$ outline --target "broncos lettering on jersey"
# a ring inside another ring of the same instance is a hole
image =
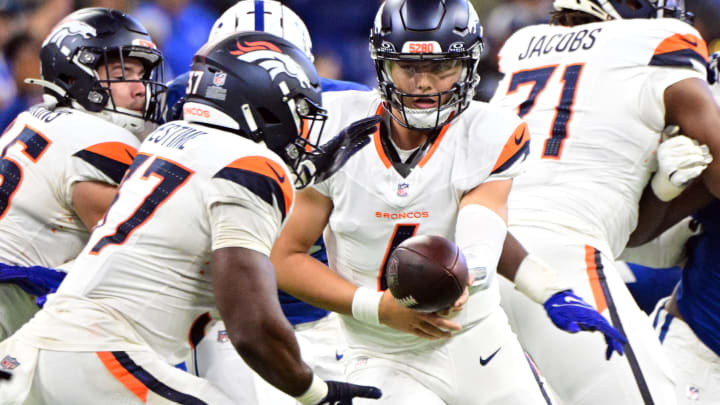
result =
[[[324,236],[331,268],[355,284],[377,290],[385,290],[384,269],[389,253],[402,241],[416,234],[437,234],[454,240],[455,226],[460,200],[464,194],[484,182],[512,178],[521,172],[522,162],[528,153],[529,137],[525,123],[512,114],[479,102],[472,102],[465,112],[442,129],[422,157],[409,157],[410,164],[393,164],[395,149],[379,129],[372,138],[372,142],[361,150],[333,177],[315,186],[316,190],[332,199],[334,206]],[[381,100],[376,93],[352,92],[335,92],[322,95],[329,110],[326,132],[337,133],[345,124],[382,112]],[[427,344],[429,341],[382,326],[370,326],[343,315],[350,345],[369,346],[375,351],[402,350]],[[464,311],[460,312],[456,320],[465,326],[474,322],[497,306],[500,299],[495,284],[491,288],[473,295]],[[387,341],[397,342],[388,348]]]

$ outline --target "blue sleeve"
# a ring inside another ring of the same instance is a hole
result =
[[[55,292],[66,274],[58,270],[37,266],[26,267],[24,266],[16,266],[0,263],[0,283],[11,283],[17,285],[29,294],[39,296],[50,293]]]
[[[320,81],[321,87],[323,92],[328,92],[350,90],[364,91],[368,91],[372,90],[371,88],[359,83],[347,81],[334,80],[334,79],[321,78]]]
[[[189,78],[189,72],[185,72],[171,81],[167,83],[167,91],[166,102],[167,108],[165,116],[165,122],[167,122],[182,119],[182,108],[185,101],[186,89]]]

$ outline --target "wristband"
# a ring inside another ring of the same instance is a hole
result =
[[[383,295],[383,291],[377,292],[364,287],[359,287],[355,292],[352,303],[352,316],[357,320],[372,325],[380,325],[379,316],[379,309],[380,301]]]
[[[518,268],[514,281],[515,288],[539,304],[544,304],[550,297],[558,292],[571,289],[571,288],[565,281],[560,278],[558,274],[536,256],[529,253],[523,260]]]
[[[299,396],[295,397],[296,401],[304,405],[314,405],[318,404],[321,400],[327,396],[328,392],[328,388],[327,383],[316,375],[313,375],[313,379],[308,389],[304,393]]]
[[[667,202],[678,196],[685,188],[676,185],[671,182],[668,176],[660,172],[656,172],[651,179],[651,187],[653,192],[660,201]]]

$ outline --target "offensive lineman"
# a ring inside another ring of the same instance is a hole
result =
[[[160,117],[158,97],[162,91],[162,57],[145,30],[135,19],[115,10],[100,8],[78,10],[59,23],[44,42],[40,54],[43,80],[30,79],[45,88],[45,104],[39,104],[20,114],[0,138],[0,177],[0,261],[11,265],[57,267],[74,258],[88,240],[90,231],[102,217],[114,197],[115,189],[136,153],[138,138],[149,132]],[[34,296],[47,293],[37,285],[55,285],[65,273],[33,268],[26,272],[0,272],[0,341],[14,332],[38,310]]]
[[[19,404],[27,399],[40,403],[95,404],[99,402],[215,404],[235,403],[210,383],[171,366],[185,358],[190,348],[186,340],[192,324],[217,306],[227,326],[229,338],[250,366],[274,385],[306,404],[350,404],[355,396],[378,398],[381,392],[374,388],[321,380],[302,362],[292,329],[280,310],[272,267],[267,256],[273,241],[293,207],[294,186],[307,186],[315,176],[329,176],[342,160],[367,138],[367,126],[374,127],[377,121],[371,120],[351,126],[323,150],[317,148],[326,114],[320,106],[319,80],[312,64],[296,47],[281,39],[265,33],[243,32],[204,46],[195,56],[184,111],[185,120],[165,124],[146,138],[122,183],[116,199],[58,291],[29,323],[0,345],[0,358],[13,359],[13,378],[0,392],[0,403]],[[302,136],[303,124],[320,127],[316,143]]]
[[[376,62],[381,96],[373,93],[328,93],[324,99],[330,108],[329,127],[335,129],[362,117],[379,115],[384,119],[373,136],[372,146],[361,150],[333,177],[299,193],[296,208],[271,253],[281,288],[311,303],[341,313],[348,340],[348,381],[381,386],[384,392],[383,404],[538,404],[551,402],[539,386],[500,306],[494,274],[506,231],[506,198],[514,177],[519,173],[529,145],[526,124],[513,115],[470,99],[478,78],[474,73],[482,47],[482,30],[473,7],[465,0],[437,1],[386,1],[379,9],[371,36],[371,49]],[[384,277],[385,262],[395,245],[415,234],[438,234],[456,241],[464,253],[478,283],[464,306],[449,319],[410,310],[397,304],[387,290]],[[325,238],[331,271],[306,253],[326,226]],[[623,337],[610,328],[609,347],[619,347]],[[603,329],[594,320],[603,318],[593,310],[585,313],[590,324]]]
[[[614,268],[614,259],[622,251],[638,221],[639,201],[654,170],[654,158],[663,128],[671,124],[679,125],[682,133],[707,145],[716,158],[703,175],[704,184],[715,194],[720,195],[720,136],[720,114],[705,83],[706,45],[694,28],[676,18],[653,19],[657,17],[684,17],[682,3],[641,0],[630,2],[622,1],[556,0],[553,23],[521,29],[508,40],[500,52],[500,68],[505,75],[491,103],[516,112],[527,121],[533,138],[529,169],[515,181],[510,198],[510,232],[534,254],[529,256],[509,245],[503,255],[520,263],[520,269],[545,268],[540,258],[572,284],[573,289],[602,313],[629,338],[625,357],[608,361],[596,354],[603,341],[589,334],[576,339],[556,331],[532,302],[504,284],[502,302],[525,349],[529,352],[562,401],[569,404],[675,404],[671,373],[646,316],[636,305]],[[667,201],[683,189],[667,185],[667,174],[660,169],[650,190]],[[698,148],[689,155],[701,169],[710,162]]]

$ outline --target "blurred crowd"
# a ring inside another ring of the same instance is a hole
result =
[[[166,78],[172,78],[176,73],[186,71],[196,50],[206,42],[213,22],[225,9],[234,4],[234,0],[147,0],[143,1],[123,0],[0,0],[0,112],[0,129],[5,128],[18,113],[40,100],[41,88],[22,82],[26,77],[39,77],[40,71],[38,55],[43,39],[55,24],[72,11],[84,7],[108,7],[126,11],[138,18],[148,29],[152,37],[166,56]],[[371,86],[375,85],[375,72],[369,57],[368,36],[379,0],[288,0],[284,2],[304,20],[312,36],[316,64],[320,73],[324,77],[355,81]],[[479,70],[483,79],[478,89],[478,99],[487,100],[491,96],[499,79],[496,56],[498,49],[514,31],[527,25],[548,22],[553,0],[472,0],[485,28],[485,51]],[[712,51],[720,50],[720,0],[687,0],[687,7],[697,15],[695,25],[708,42]]]

